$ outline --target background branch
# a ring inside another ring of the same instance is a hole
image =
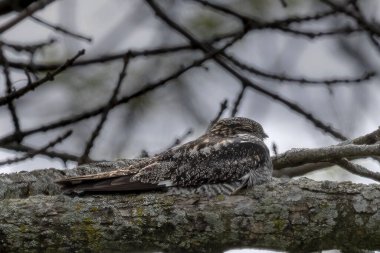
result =
[[[11,19],[0,27],[0,34],[1,34],[10,29],[26,18],[30,16],[34,13],[41,9],[42,9],[49,4],[55,1],[56,0],[40,0],[34,2],[20,12],[17,16],[12,19]]]
[[[35,156],[45,152],[48,149],[55,146],[60,143],[67,138],[72,134],[72,131],[70,130],[65,133],[49,143],[43,147],[38,149],[28,151],[27,154],[21,157],[17,157],[12,159],[8,159],[4,161],[0,161],[0,165],[10,164],[26,160],[27,159],[33,158]]]
[[[262,87],[258,85],[232,68],[217,55],[213,58],[217,64],[221,66],[225,71],[229,73],[237,79],[244,85],[248,86],[256,91],[281,103],[286,106],[293,111],[304,116],[308,120],[312,123],[318,128],[330,134],[334,137],[341,140],[346,140],[347,138],[327,124],[318,119],[310,113],[306,111],[296,104],[287,100],[279,95],[274,93],[269,90]],[[159,18],[163,20],[167,25],[180,34],[186,38],[193,44],[199,48],[205,53],[216,50],[210,45],[203,44],[193,35],[183,27],[176,22],[172,19],[152,0],[146,0],[147,4],[149,5]]]
[[[0,97],[0,106],[8,103],[13,100],[18,98],[24,95],[30,91],[35,89],[39,86],[55,79],[53,78],[68,68],[74,61],[85,53],[85,50],[80,50],[75,56],[67,60],[66,62],[51,73],[47,73],[44,77],[18,90],[14,91],[6,96]]]

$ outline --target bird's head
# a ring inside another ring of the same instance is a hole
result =
[[[232,137],[238,134],[249,134],[257,137],[262,140],[268,137],[265,133],[261,125],[255,121],[247,118],[241,117],[234,117],[232,118],[225,118],[218,121],[208,129],[207,133],[213,135],[217,135],[223,137]]]

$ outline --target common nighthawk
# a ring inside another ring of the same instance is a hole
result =
[[[163,152],[151,158],[125,168],[103,173],[67,178],[57,182],[65,187],[63,188],[68,192],[80,193],[85,192],[131,192],[164,189],[176,190],[185,188],[198,192],[205,192],[210,195],[221,194],[230,194],[238,191],[244,187],[250,187],[267,182],[271,179],[272,171],[272,165],[268,149],[262,140],[267,137],[260,124],[247,118],[239,117],[221,119],[208,129],[206,133],[197,139]]]

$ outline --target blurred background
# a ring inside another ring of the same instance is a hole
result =
[[[263,72],[282,77],[319,81],[311,83],[272,78],[239,69],[251,81],[293,103],[348,138],[353,138],[376,130],[379,125],[378,109],[380,104],[377,70],[380,62],[379,51],[368,32],[362,29],[353,18],[337,13],[322,18],[303,22],[295,22],[277,27],[264,27],[250,30],[237,42],[225,51],[240,62]],[[228,100],[227,108],[223,112],[222,117],[231,117],[235,102],[239,100],[236,116],[249,117],[261,123],[269,136],[266,142],[270,148],[275,144],[278,153],[294,148],[320,147],[337,143],[341,140],[322,130],[303,116],[276,100],[248,87],[242,92],[242,83],[212,60],[208,60],[200,67],[194,68],[171,80],[160,87],[112,108],[88,156],[93,160],[110,160],[139,157],[143,154],[153,155],[172,146],[178,137],[183,142],[196,138],[206,130],[210,122],[217,116],[223,101]],[[80,1],[64,0],[54,2],[1,34],[3,53],[10,65],[9,70],[14,91],[28,85],[28,79],[37,80],[45,76],[44,66],[52,66],[62,64],[83,48],[87,52],[76,61],[84,61],[127,52],[188,45],[188,40],[166,25],[144,1],[136,0],[84,0]],[[107,103],[117,82],[123,61],[121,57],[109,61],[70,67],[47,82],[13,102],[22,132],[57,122],[94,109]],[[238,18],[191,0],[166,0],[157,2],[168,15],[202,41],[211,40],[240,30],[243,24]],[[153,55],[141,56],[130,59],[126,74],[117,98],[128,96],[166,77],[203,56],[201,50],[189,49]],[[311,16],[331,10],[329,6],[321,1],[237,0],[221,1],[210,1],[231,9],[243,15],[265,22]],[[26,136],[22,140],[23,145],[37,149],[52,141],[66,129],[74,130],[71,136],[49,150],[81,157],[91,135],[99,122],[99,114],[93,117],[47,131],[40,131]],[[5,163],[0,169],[3,173],[52,167],[59,168],[71,168],[77,165],[75,161],[37,155],[20,162]],[[318,179],[349,180],[360,182],[372,182],[351,175],[337,168],[312,173],[306,176]],[[12,135],[16,129],[8,106],[4,105],[0,107],[0,139]],[[373,0],[359,2],[360,10],[366,19],[374,23],[378,21],[380,2]],[[0,161],[23,157],[23,152],[11,145],[0,145]],[[50,42],[32,52],[16,50],[6,44],[27,46]],[[16,17],[20,12],[10,12],[0,16],[0,27]],[[337,79],[359,79],[372,71],[376,76],[355,82],[328,82]],[[38,19],[84,37],[78,38],[41,23]],[[2,84],[1,97],[7,94],[6,79],[2,72],[0,79]],[[369,161],[362,161],[366,165],[378,170],[378,165]],[[212,44],[217,47],[223,46],[225,39]]]
[[[211,2],[264,23],[261,27],[247,31],[242,38],[225,51],[240,62],[255,69],[258,73],[234,66],[240,73],[259,86],[302,108],[304,115],[273,98],[248,87],[243,88],[241,82],[212,60],[208,60],[200,67],[193,68],[157,88],[134,97],[112,108],[89,153],[90,160],[111,160],[156,154],[180,142],[186,142],[203,134],[212,120],[222,111],[222,117],[239,116],[251,118],[261,123],[269,136],[266,142],[273,152],[281,153],[293,148],[321,147],[338,143],[342,140],[323,130],[305,117],[308,113],[349,139],[374,131],[379,127],[379,78],[377,74],[380,64],[380,52],[377,39],[353,18],[335,11],[320,18],[304,19],[331,11],[331,6],[320,1],[274,0],[216,0]],[[190,47],[188,41],[157,17],[145,1],[137,0],[63,0],[56,1],[1,34],[2,53],[9,66],[3,68],[0,77],[2,98],[9,93],[5,68],[12,85],[11,91],[20,89],[45,76],[48,68],[50,72],[83,49],[87,52],[76,61],[99,60],[79,66],[70,66],[49,81],[12,102],[15,110],[11,112],[9,104],[0,106],[0,136],[2,140],[17,132],[41,129],[16,141],[0,143],[0,172],[5,173],[46,168],[72,168],[78,164],[74,158],[80,158],[100,119],[100,114],[45,131],[40,128],[100,108],[108,102],[118,80],[123,64],[122,55],[129,50],[139,51],[187,45],[187,50],[169,51],[165,53],[142,55],[130,59],[117,99],[127,97],[168,77],[183,67],[189,65],[204,55],[201,51]],[[167,14],[201,41],[210,41],[219,49],[230,37],[224,35],[242,30],[244,22],[238,17],[193,0],[156,0]],[[365,19],[377,25],[380,9],[378,0],[361,1],[335,1],[341,4],[351,2],[352,10],[362,14]],[[352,175],[336,167],[305,175],[314,179],[349,180],[368,183],[373,181]],[[31,155],[20,147],[28,147],[38,150],[69,129],[74,131],[70,137],[48,149],[59,154],[70,154],[73,159],[60,157],[54,158],[42,154]],[[18,16],[19,12],[11,11],[0,16],[0,28]],[[276,26],[264,25],[279,20],[284,20],[304,17],[303,22],[283,22]],[[364,159],[361,163],[379,172],[378,164]],[[34,51],[26,46],[41,44]],[[119,55],[108,61],[98,59]],[[18,118],[19,130],[15,125],[15,114]],[[221,111],[221,104],[226,101],[226,108]],[[68,31],[80,36],[68,35]],[[347,80],[338,83],[333,80]]]

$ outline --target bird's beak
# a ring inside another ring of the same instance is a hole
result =
[[[268,138],[268,136],[264,131],[263,138]]]

